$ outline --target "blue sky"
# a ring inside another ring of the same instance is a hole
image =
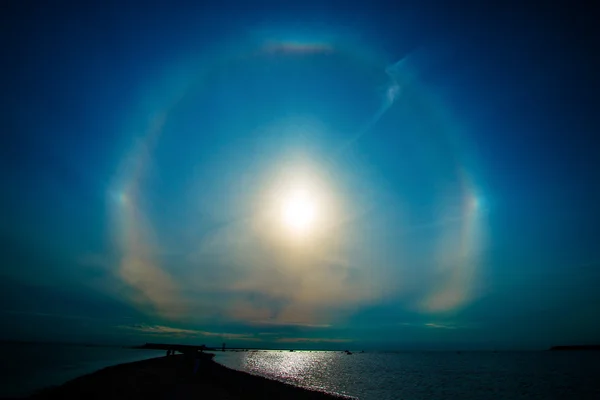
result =
[[[341,9],[334,4],[279,6],[155,4],[142,9],[128,4],[40,5],[13,3],[3,17],[2,45],[7,55],[3,73],[0,234],[2,245],[2,338],[130,343],[153,340],[266,346],[396,348],[541,348],[555,344],[596,342],[600,335],[598,285],[600,281],[599,227],[598,123],[594,116],[597,88],[590,19],[584,11],[556,8],[453,9],[449,7],[354,5]]]

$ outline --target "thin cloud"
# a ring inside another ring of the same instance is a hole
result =
[[[427,323],[424,325],[430,328],[441,329],[457,329],[457,326],[445,324],[435,323]]]
[[[332,326],[329,324],[315,324],[299,322],[293,322],[266,320],[262,320],[260,321],[251,321],[250,323],[253,325],[279,326],[282,327],[296,327],[317,328],[328,328]]]
[[[111,269],[120,282],[126,286],[129,300],[146,312],[174,322],[216,318],[222,322],[264,326],[327,328],[345,319],[355,311],[399,295],[418,293],[410,303],[421,312],[431,314],[460,309],[479,295],[483,225],[479,223],[479,213],[473,184],[461,175],[466,198],[458,216],[453,202],[439,221],[423,225],[392,224],[385,209],[371,206],[388,197],[371,178],[370,169],[355,163],[351,171],[338,170],[329,158],[321,161],[309,154],[273,156],[261,153],[260,158],[236,146],[205,164],[198,164],[198,170],[218,171],[213,180],[203,178],[191,183],[182,198],[172,197],[179,214],[187,216],[177,228],[182,236],[169,235],[168,225],[151,215],[145,186],[153,182],[154,150],[169,115],[168,109],[156,115],[143,138],[121,165],[111,191],[111,204],[114,216],[111,225],[115,247]],[[415,101],[428,117],[425,129],[445,130],[457,125],[437,106],[422,103],[417,80],[406,66],[416,54],[412,52],[385,70],[389,78],[386,94],[379,109],[345,146],[350,146],[368,132],[401,96],[409,102]],[[281,198],[293,182],[309,183],[318,198],[320,221],[309,236],[300,238],[283,230],[280,212]],[[425,267],[409,271],[412,255],[410,233],[428,229],[441,230],[440,240]],[[259,127],[256,133],[262,137],[280,137],[281,130],[292,125],[308,131],[321,129],[309,122],[286,120]],[[401,245],[382,244],[380,239],[392,232],[385,226],[393,226],[393,236],[405,235]],[[379,209],[387,221],[382,225],[374,219],[356,220],[369,208],[375,217]],[[100,266],[107,264],[104,258],[90,255],[81,259],[83,265]],[[197,215],[210,222],[198,224]],[[429,277],[434,284],[419,285]],[[230,162],[233,155],[239,156],[237,163]],[[183,335],[193,332],[170,332]],[[162,234],[174,240],[163,240]]]
[[[423,323],[405,322],[401,322],[396,325],[411,327],[420,328],[443,329],[466,329],[475,328],[477,325],[469,323],[460,324],[448,322],[433,322]]]
[[[118,326],[122,329],[134,331],[145,334],[154,335],[174,336],[179,337],[217,337],[221,338],[243,340],[260,341],[261,339],[250,334],[238,333],[214,332],[190,329],[186,329],[166,326],[162,325],[157,325],[135,324],[137,325]]]
[[[342,338],[305,338],[299,337],[301,338],[280,338],[275,341],[278,343],[346,343],[351,342],[354,340]]]
[[[159,241],[156,236],[151,218],[145,212],[142,199],[141,183],[146,177],[149,165],[152,161],[152,152],[166,119],[166,113],[157,116],[152,123],[144,140],[138,142],[130,157],[125,160],[115,182],[115,190],[113,190],[113,220],[111,226],[120,259],[115,275],[136,291],[130,295],[134,303],[146,309],[149,307],[161,316],[172,319],[181,317],[181,310],[171,306],[175,304],[181,304],[178,286],[169,273],[163,268],[156,253]],[[104,262],[101,258],[83,259],[84,264],[95,264]]]

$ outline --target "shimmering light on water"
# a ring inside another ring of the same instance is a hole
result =
[[[217,361],[229,367],[300,386],[359,398],[364,400],[407,399],[600,399],[600,387],[595,380],[600,374],[600,368],[597,354],[581,352],[449,352],[356,353],[350,356],[340,352],[307,352],[268,351],[264,352],[222,353],[217,354]]]

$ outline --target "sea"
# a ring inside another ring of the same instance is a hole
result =
[[[257,351],[253,352],[217,352],[216,361],[230,368],[308,388],[365,400],[380,400],[395,399],[412,400],[465,399],[589,399],[600,400],[600,352],[567,352],[545,351],[515,352],[452,352],[448,351],[414,352],[374,352],[346,354],[342,352],[278,351]]]
[[[364,400],[413,399],[587,399],[600,400],[600,352],[560,352],[542,351],[520,352],[459,352],[441,351],[419,352],[372,352],[348,354],[329,351],[269,351],[223,352],[217,351],[215,360],[223,365],[238,370],[307,388]],[[95,347],[75,345],[1,343],[2,358],[0,366],[0,398],[26,396],[44,388],[59,385],[74,378],[112,365],[163,356],[164,351],[130,349],[119,347]]]
[[[132,349],[119,346],[96,346],[68,344],[2,342],[0,346],[0,398],[13,397],[23,397],[34,393],[42,389],[62,384],[77,377],[88,374],[109,366],[163,356],[165,351]]]

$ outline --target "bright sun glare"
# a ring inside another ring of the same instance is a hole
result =
[[[282,209],[282,219],[284,224],[293,232],[299,234],[305,234],[313,228],[317,215],[316,201],[315,196],[305,189],[298,189],[288,194],[283,200]]]

